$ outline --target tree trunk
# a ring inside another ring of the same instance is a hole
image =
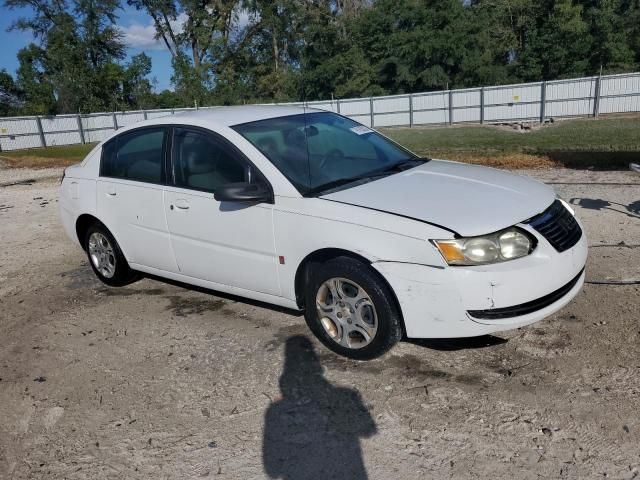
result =
[[[176,51],[175,53],[174,48],[169,41],[165,29],[161,26],[159,18],[155,15],[151,15],[155,25],[157,32],[160,32],[163,40],[172,57],[176,57]],[[175,47],[175,42],[174,45]]]
[[[175,49],[177,50],[178,46],[174,33],[168,18],[167,17],[165,13],[163,13],[163,17],[165,24],[165,28],[162,30],[163,34],[163,38],[165,34],[165,30],[168,32],[171,40]],[[171,54],[175,56],[177,53],[177,51]]]
[[[201,61],[197,43],[197,39],[196,39],[192,37],[191,45],[192,49],[192,53],[194,64],[195,67],[199,67],[201,63]]]
[[[275,27],[272,31],[272,51],[274,66],[274,70],[278,72],[279,64],[279,49],[278,47]]]

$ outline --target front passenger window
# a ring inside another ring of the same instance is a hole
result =
[[[220,186],[230,183],[249,181],[249,172],[248,167],[234,157],[233,152],[224,144],[213,136],[196,131],[177,128],[174,135],[174,170],[175,186],[210,192],[215,192]]]

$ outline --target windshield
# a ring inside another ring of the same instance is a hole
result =
[[[293,184],[304,195],[319,194],[340,186],[348,186],[392,173],[400,165],[417,160],[416,156],[374,131],[345,117],[328,112],[313,113],[274,118],[238,125],[232,128],[242,135],[264,154]]]

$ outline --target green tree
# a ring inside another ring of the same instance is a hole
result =
[[[172,59],[173,74],[171,80],[175,87],[175,92],[178,98],[180,98],[183,106],[204,105],[209,96],[211,86],[206,74],[206,66],[202,65],[195,67],[192,60],[185,52],[179,51],[177,55]]]
[[[128,108],[139,109],[146,109],[153,108],[156,104],[156,100],[152,83],[148,78],[151,72],[152,63],[150,58],[144,52],[132,57],[131,60],[124,70],[122,89],[124,102]]]
[[[20,93],[12,76],[3,68],[0,72],[0,117],[4,116],[15,115],[19,112],[19,108],[22,106],[22,102],[20,98]]]
[[[21,113],[28,115],[35,114],[45,115],[57,113],[56,101],[52,84],[48,79],[44,66],[45,50],[32,43],[19,51],[18,56],[19,66],[17,72],[16,85],[23,92],[23,96],[25,103]]]
[[[4,0],[7,8],[20,8],[31,7],[33,15],[18,20],[11,28],[30,30],[40,41],[41,47],[31,46],[24,52],[18,79],[27,97],[28,109],[50,113],[85,112],[109,109],[123,104],[122,89],[124,78],[124,70],[117,62],[125,56],[120,32],[115,25],[117,18],[115,13],[119,6],[118,0],[74,0],[69,4],[62,0]],[[55,100],[51,102],[52,95]]]
[[[152,18],[158,38],[162,38],[165,45],[172,56],[172,58],[176,56],[179,47],[175,29],[178,11],[174,0],[127,0],[128,5],[135,7],[138,10],[144,11]]]
[[[587,0],[582,2],[585,14],[585,20],[588,25],[591,42],[591,47],[589,53],[589,62],[588,73],[597,73],[601,66],[605,73],[616,73],[629,71],[637,67],[633,46],[629,38],[630,31],[625,27],[627,17],[634,14],[633,4],[618,0]],[[640,22],[640,17],[636,16],[636,20]]]

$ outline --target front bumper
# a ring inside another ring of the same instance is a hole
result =
[[[519,327],[536,322],[556,312],[570,302],[580,290],[584,282],[584,269],[587,257],[587,240],[584,233],[576,245],[560,254],[545,239],[527,225],[518,225],[538,238],[538,246],[532,254],[526,257],[508,262],[485,266],[467,267],[439,267],[391,262],[376,262],[372,265],[384,276],[396,294],[403,314],[407,336],[411,338],[446,338],[476,336]],[[555,298],[551,295],[560,292]]]

